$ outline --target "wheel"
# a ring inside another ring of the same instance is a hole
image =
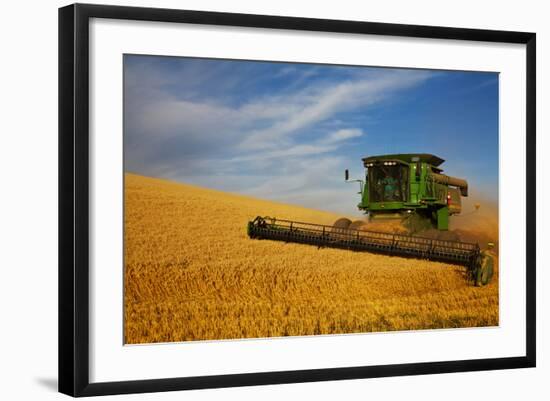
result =
[[[341,218],[337,220],[336,221],[332,227],[333,227],[332,231],[335,232],[342,231],[348,229],[351,224],[352,223],[350,219],[346,218]]]
[[[481,270],[481,285],[485,285],[489,284],[493,275],[494,270],[493,263],[494,265],[493,259],[492,257],[487,255],[485,258],[484,264]]]
[[[346,228],[350,229],[359,230],[362,226],[366,224],[364,221],[360,220],[355,220],[357,221],[354,221]]]
[[[475,262],[475,269],[471,272],[471,276],[473,280],[475,286],[478,287],[482,286],[482,282],[483,262],[483,256],[479,254]]]
[[[473,275],[474,275],[474,282],[476,287],[478,287],[482,286],[482,276],[483,268],[481,267],[477,267],[479,268],[476,268]]]

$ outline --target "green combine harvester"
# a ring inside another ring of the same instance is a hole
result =
[[[358,208],[366,213],[369,221],[389,219],[399,219],[408,230],[407,234],[373,231],[361,226],[367,222],[353,222],[346,218],[339,219],[331,226],[271,218],[258,216],[248,223],[248,235],[252,238],[277,240],[315,245],[319,247],[331,247],[440,261],[467,266],[471,278],[477,286],[489,284],[493,273],[494,256],[489,252],[493,245],[488,243],[488,251],[481,251],[479,244],[423,237],[422,231],[430,228],[445,232],[449,227],[449,216],[461,213],[461,196],[468,196],[468,183],[463,179],[445,175],[440,167],[444,160],[431,154],[394,154],[389,155],[365,157],[363,161],[366,171],[364,180],[350,180],[348,170],[345,171],[345,181],[350,182],[359,182],[361,199]]]
[[[462,179],[442,174],[442,170],[439,166],[445,161],[437,156],[427,154],[398,154],[363,158],[364,165],[367,170],[365,180],[355,180],[361,183],[361,202],[357,207],[369,214],[369,219],[400,218],[405,221],[412,219],[431,223],[439,230],[448,230],[450,215],[461,213],[461,196],[468,196],[468,183]],[[349,181],[349,174],[346,169],[346,181]]]

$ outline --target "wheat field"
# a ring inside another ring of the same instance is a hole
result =
[[[248,338],[466,327],[498,325],[498,270],[489,286],[481,288],[474,287],[465,280],[465,268],[441,263],[333,249],[319,249],[313,246],[262,240],[249,239],[246,232],[246,223],[258,214],[322,224],[332,224],[339,215],[151,178],[127,173],[125,177],[125,211],[124,336],[126,344],[200,340]]]

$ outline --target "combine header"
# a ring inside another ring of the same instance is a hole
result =
[[[426,154],[401,154],[365,158],[363,161],[366,168],[365,181],[359,179],[361,199],[358,208],[368,213],[370,220],[384,218],[401,218],[405,223],[414,218],[442,231],[448,230],[448,217],[461,211],[461,196],[468,196],[468,185],[465,180],[444,175],[439,167],[443,160],[435,156]],[[478,244],[421,237],[422,236],[364,230],[361,222],[352,223],[350,219],[340,218],[331,226],[271,218],[259,216],[248,223],[248,234],[250,238],[277,240],[314,245],[320,247],[329,247],[446,262],[466,266],[470,276],[477,286],[488,284],[493,274],[493,257],[490,252],[482,251]],[[346,169],[345,178],[349,183],[349,174]]]

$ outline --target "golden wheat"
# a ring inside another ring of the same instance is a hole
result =
[[[498,325],[498,272],[491,284],[482,288],[474,288],[466,281],[464,268],[446,264],[333,249],[319,249],[313,246],[249,239],[246,232],[246,222],[258,214],[331,225],[340,215],[272,202],[130,174],[125,174],[125,343],[139,343],[363,332]]]

